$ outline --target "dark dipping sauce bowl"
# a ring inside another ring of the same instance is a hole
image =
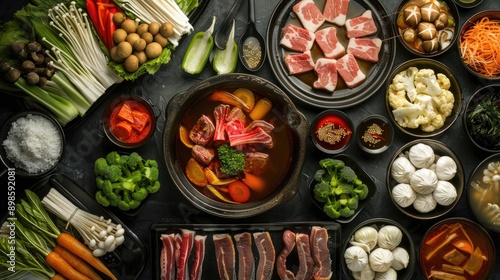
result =
[[[313,144],[321,151],[328,154],[336,154],[341,153],[347,149],[350,145],[354,136],[354,126],[350,118],[342,111],[334,109],[330,109],[322,112],[315,117],[311,124],[310,133]],[[325,133],[328,133],[327,137],[331,138],[331,141],[325,139],[321,140]],[[326,126],[331,126],[331,129],[327,129]]]
[[[359,146],[362,150],[370,154],[378,154],[383,152],[387,150],[391,144],[393,140],[394,136],[394,131],[392,126],[389,120],[383,116],[374,114],[366,117],[359,123],[356,129],[356,139]]]

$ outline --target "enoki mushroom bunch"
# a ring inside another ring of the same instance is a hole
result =
[[[48,194],[41,201],[45,208],[60,218],[67,222],[67,227],[71,224],[81,235],[86,245],[93,251],[93,255],[97,257],[103,256],[105,254],[112,251],[124,242],[125,237],[124,235],[125,231],[121,224],[115,224],[109,219],[105,220],[103,216],[98,216],[87,212],[81,209],[76,206],[54,188],[51,188]]]

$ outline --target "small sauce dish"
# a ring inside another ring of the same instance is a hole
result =
[[[352,122],[348,116],[342,111],[334,109],[330,109],[322,112],[316,116],[311,125],[310,132],[312,141],[317,148],[321,151],[328,154],[337,154],[346,150],[350,145],[352,141],[354,132],[354,127]]]
[[[454,0],[454,2],[458,7],[467,9],[476,7],[477,6],[483,2],[483,0]]]
[[[359,123],[356,129],[356,139],[359,146],[362,150],[368,153],[373,154],[378,154],[383,152],[387,150],[391,144],[393,140],[394,136],[393,128],[389,120],[383,116],[374,114],[366,117]]]

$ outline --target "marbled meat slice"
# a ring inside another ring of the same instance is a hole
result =
[[[255,260],[253,255],[252,246],[252,236],[249,232],[245,232],[234,235],[234,238],[236,242],[236,246],[238,253],[238,280],[246,280],[255,279]]]
[[[324,18],[325,16],[325,21],[335,24],[339,26],[344,26],[345,22],[346,22],[347,14],[348,9],[350,0],[326,0],[323,12]]]
[[[161,280],[171,280],[175,279],[175,252],[176,248],[175,239],[175,234],[162,234],[160,238],[163,244],[162,246],[160,258],[160,262]]]
[[[317,226],[313,226],[311,230],[310,239],[312,256],[315,263],[315,266],[313,275],[314,279],[318,280],[323,279],[331,279],[333,274],[332,269],[332,261],[329,250],[328,245],[328,232],[326,228]]]
[[[315,37],[313,32],[297,26],[292,24],[287,24],[282,30],[282,36],[279,44],[283,46],[288,49],[299,52],[304,52],[311,49],[314,43]]]
[[[286,264],[287,258],[295,247],[295,233],[289,230],[285,230],[282,235],[283,247],[278,255],[276,259],[276,270],[279,277],[283,280],[291,280],[295,279],[295,275],[292,271],[287,269]]]
[[[209,165],[209,163],[213,160],[214,156],[208,149],[203,146],[195,144],[191,149],[191,155],[199,162],[205,165]]]
[[[257,267],[256,280],[269,280],[272,278],[276,256],[275,249],[272,241],[269,232],[265,231],[266,232],[257,232],[253,233],[254,240],[258,251],[259,257],[259,261]]]
[[[200,280],[202,275],[204,258],[205,258],[205,245],[207,236],[205,235],[196,235],[194,238],[194,248],[195,246],[194,259],[191,268],[190,276],[189,280]]]
[[[315,32],[315,38],[316,42],[322,51],[324,55],[324,57],[329,58],[337,58],[345,54],[345,48],[339,41],[337,37],[337,30],[334,26],[321,29]]]
[[[271,133],[274,128],[274,126],[270,123],[266,121],[262,120],[253,120],[250,124],[246,126],[245,131],[250,131],[257,127],[259,127],[265,131],[267,133]]]
[[[360,16],[352,18],[346,20],[345,25],[347,36],[349,38],[357,38],[366,36],[374,34],[377,32],[377,27],[374,21],[371,10],[367,10],[360,15]]]
[[[188,263],[191,252],[193,247],[194,241],[195,232],[191,230],[185,229],[181,229],[181,237],[182,239],[179,253],[179,257],[177,261],[177,267],[176,280],[183,280],[188,279],[189,274],[188,267]]]
[[[302,0],[295,4],[292,9],[295,13],[304,27],[306,29],[313,32],[315,31],[325,22],[325,18],[313,0]]]
[[[314,69],[314,63],[310,51],[307,51],[301,54],[289,54],[285,55],[284,60],[286,66],[287,66],[289,74],[293,75],[310,71]]]
[[[225,280],[229,280],[236,279],[235,262],[236,262],[235,255],[235,250],[233,241],[230,234],[215,234],[212,236],[214,244],[214,247],[218,269],[220,279]]]
[[[197,121],[194,125],[192,129],[190,130],[189,135],[190,140],[194,142],[192,143],[198,144],[202,146],[206,146],[212,139],[214,135],[215,131],[215,127],[212,121],[208,116],[204,115],[202,115]]]
[[[346,54],[336,62],[337,71],[344,81],[349,88],[352,88],[362,83],[366,78],[365,74],[361,71],[357,62],[355,58],[352,54]]]
[[[299,267],[295,279],[298,280],[302,280],[311,279],[312,277],[315,266],[311,253],[310,239],[308,234],[302,233],[297,233],[296,236],[296,246],[298,255],[299,263]]]
[[[332,92],[335,90],[338,80],[336,61],[335,59],[323,58],[319,58],[316,62],[314,70],[317,76],[317,80],[313,84],[313,88],[320,89]]]
[[[382,40],[378,38],[350,38],[347,48],[347,53],[350,53],[360,60],[376,63],[379,59],[379,54],[382,44]]]
[[[226,139],[225,128],[226,124],[226,120],[229,114],[230,110],[230,106],[226,104],[221,104],[214,108],[214,112],[213,112],[215,120],[215,130],[213,138],[214,141],[225,141]]]

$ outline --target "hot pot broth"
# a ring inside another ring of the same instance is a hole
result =
[[[268,161],[262,173],[257,175],[261,179],[265,182],[265,188],[262,192],[251,191],[250,199],[246,203],[257,202],[263,199],[275,191],[287,174],[292,160],[293,141],[290,129],[286,123],[281,106],[274,101],[271,109],[262,120],[274,125],[274,129],[269,133],[272,138],[273,144],[273,148],[268,148],[258,144],[252,146],[252,150],[259,152],[265,153],[269,155]],[[187,130],[191,130],[200,117],[203,115],[210,117],[215,125],[214,112],[215,107],[225,102],[210,100],[211,91],[199,99],[190,107],[186,111],[181,120],[180,125],[184,126]],[[182,169],[185,173],[187,162],[192,158],[191,149],[185,146],[177,133],[176,144],[177,158]],[[191,184],[202,194],[214,200],[221,201],[212,192],[205,187],[202,187]],[[205,148],[216,150],[218,149],[212,140]],[[262,98],[262,94],[253,91],[256,102]],[[224,88],[223,90],[232,93],[238,88]],[[246,112],[247,124],[252,120]],[[227,197],[227,193],[220,192]],[[202,164],[202,168],[207,166]],[[230,105],[232,110],[234,106]]]
[[[444,273],[449,273],[462,276],[467,280],[471,279],[481,279],[487,275],[491,266],[490,262],[494,261],[494,255],[490,254],[491,250],[489,242],[490,238],[484,234],[471,223],[458,221],[453,223],[445,223],[430,230],[424,238],[420,251],[420,263],[424,274],[427,279],[431,279],[431,274]],[[447,278],[438,278],[442,280]]]

